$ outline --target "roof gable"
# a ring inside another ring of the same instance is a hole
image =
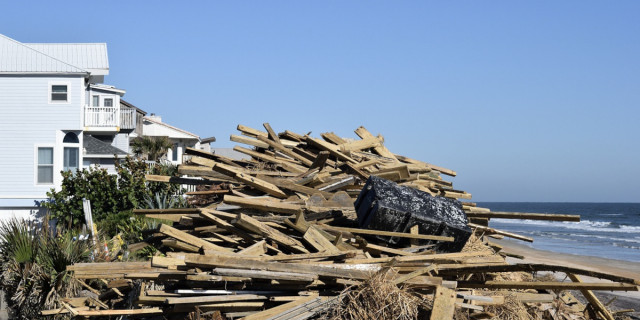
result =
[[[65,62],[45,54],[13,39],[0,34],[0,73],[38,73],[49,74],[53,73],[74,74],[88,74],[88,71]]]

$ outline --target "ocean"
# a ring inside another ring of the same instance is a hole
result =
[[[518,243],[542,250],[630,261],[640,262],[640,203],[571,203],[507,202],[478,202],[476,206],[488,208],[493,211],[572,214],[581,216],[581,222],[563,222],[524,220],[500,219],[491,219],[489,226],[494,228],[512,232],[533,238],[533,243],[516,240]]]

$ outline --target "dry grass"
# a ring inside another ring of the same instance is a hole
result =
[[[507,294],[505,294],[505,299],[504,304],[498,305],[490,305],[485,307],[485,311],[495,314],[497,319],[506,320],[533,320],[538,319],[538,317],[534,310],[530,310],[526,305],[518,300],[514,295]]]
[[[396,274],[393,271],[377,272],[375,275],[360,286],[350,288],[342,292],[340,302],[328,313],[321,318],[327,320],[403,320],[417,319],[421,310],[430,309],[433,302],[413,294],[409,290],[393,284],[392,280]]]

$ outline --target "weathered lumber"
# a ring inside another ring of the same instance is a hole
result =
[[[290,248],[300,252],[308,253],[303,244],[297,240],[290,237],[281,232],[276,229],[265,224],[245,214],[240,213],[232,223],[252,232],[258,234]]]
[[[266,271],[262,270],[243,269],[221,268],[215,268],[211,271],[215,274],[226,276],[241,277],[245,277],[255,279],[272,279],[279,280],[300,281],[311,282],[318,279],[317,275],[301,273],[287,272]]]
[[[260,320],[269,319],[274,316],[278,315],[280,313],[294,308],[301,305],[312,301],[318,298],[313,296],[309,296],[307,297],[300,297],[300,299],[275,307],[256,313],[247,316],[242,320]]]
[[[190,244],[200,247],[204,249],[211,250],[227,252],[234,252],[231,249],[219,246],[192,235],[164,224],[161,224],[159,232],[176,239],[184,242]]]
[[[467,212],[467,217],[490,218],[513,219],[545,220],[550,221],[565,221],[580,222],[580,215],[557,214],[535,213],[511,212]]]
[[[512,238],[529,242],[535,241],[531,238],[505,231],[499,230],[492,228],[479,225],[478,224],[468,223],[469,227],[470,227],[483,232],[488,233],[500,235]]]
[[[251,260],[251,269],[260,270],[284,272],[291,272],[315,274],[321,276],[339,278],[351,278],[364,280],[370,278],[370,272],[364,270],[354,269],[342,269],[334,265],[307,264],[299,263],[266,262],[255,260]],[[187,265],[209,267],[245,268],[247,265],[247,259],[240,256],[237,257],[228,255],[215,254],[206,256],[188,256],[184,258]]]
[[[361,234],[374,235],[396,237],[400,237],[412,239],[432,240],[443,241],[454,241],[454,237],[438,236],[406,233],[385,231],[364,229],[341,227],[333,226],[322,224],[321,223],[320,227],[325,229],[334,230],[342,232],[346,232],[356,234]]]
[[[129,309],[107,310],[78,310],[77,316],[84,317],[114,316],[139,316],[146,315],[144,316],[153,315],[161,315],[164,313],[162,309],[155,307],[154,308],[138,309]]]
[[[206,296],[184,297],[174,297],[166,298],[166,303],[171,305],[180,304],[205,304],[215,302],[228,302],[243,301],[262,300],[266,300],[269,298],[261,295],[249,294],[239,294],[235,295],[224,295]]]
[[[456,297],[455,290],[449,289],[439,285],[436,289],[434,296],[433,306],[430,319],[432,320],[436,320],[453,319],[453,315],[455,308]]]
[[[296,214],[302,210],[302,206],[298,205],[274,201],[254,198],[243,198],[235,196],[225,195],[223,199],[225,203],[237,205],[248,208],[277,213],[292,214]]]
[[[604,319],[609,320],[615,320],[613,315],[609,311],[600,301],[593,293],[590,289],[581,289],[580,291],[590,304],[595,308],[597,312],[599,312]],[[567,273],[567,275],[573,282],[578,283],[583,283],[580,277],[571,273]]]
[[[546,271],[557,272],[562,272],[568,274],[575,274],[604,279],[616,282],[626,283],[640,285],[640,279],[636,279],[595,271],[559,265],[539,264],[514,264],[510,265],[461,266],[453,266],[445,268],[441,267],[439,271],[442,274],[457,274],[455,275],[482,273],[511,272],[542,272]]]
[[[507,281],[458,281],[458,288],[474,288],[497,289],[537,289],[560,290],[595,290],[618,291],[638,291],[637,286],[623,283],[582,283],[560,282],[529,282]]]

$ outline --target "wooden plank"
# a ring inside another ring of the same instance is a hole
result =
[[[274,149],[279,151],[290,157],[299,161],[304,165],[307,166],[311,166],[313,162],[287,148],[281,144],[264,137],[257,137],[258,140],[266,144]]]
[[[230,138],[231,141],[235,142],[249,145],[261,148],[265,148],[265,149],[269,147],[270,146],[266,143],[256,139],[244,136],[235,135],[231,135]]]
[[[341,251],[326,238],[321,234],[319,232],[314,226],[310,226],[304,234],[302,238],[319,252],[340,253]]]
[[[266,246],[266,242],[265,240],[261,240],[251,245],[250,246],[239,251],[238,254],[243,255],[253,255],[257,256],[266,254],[267,247]]]
[[[559,272],[575,274],[598,278],[618,282],[640,285],[640,280],[601,272],[559,265],[539,264],[510,264],[508,265],[467,266],[459,266],[455,265],[446,268],[441,266],[439,272],[442,274],[456,275],[482,273],[513,272],[525,272],[529,273],[538,272]]]
[[[276,142],[276,143],[281,145],[282,144],[277,134],[271,127],[269,123],[263,123],[263,127],[267,130],[268,136],[268,138]],[[256,138],[260,138],[262,136],[256,136]]]
[[[344,153],[347,153],[353,151],[358,151],[382,146],[381,141],[376,137],[368,137],[360,140],[352,141],[343,143],[338,145],[339,150]]]
[[[374,147],[374,151],[378,154],[384,157],[394,160],[395,162],[399,162],[399,161],[394,154],[389,151],[384,145],[379,145],[381,146]],[[377,138],[372,134],[367,130],[367,129],[362,126],[355,130],[356,135],[363,139],[370,138]],[[382,138],[378,137],[378,139],[382,142],[383,142]]]
[[[529,242],[535,241],[531,238],[513,233],[496,229],[479,225],[477,224],[472,223],[468,223],[469,227],[479,230],[483,232],[488,233],[500,235],[512,238]]]
[[[161,315],[165,313],[161,308],[153,307],[155,308],[137,309],[130,309],[108,310],[78,310],[78,316],[85,317],[111,316],[137,316],[146,315],[144,316],[153,315]]]
[[[245,214],[240,213],[237,217],[232,223],[252,232],[258,234],[297,251],[308,253],[303,244],[297,240],[290,237],[281,232],[276,229],[265,224]]]
[[[436,320],[453,319],[454,310],[455,310],[456,297],[455,290],[450,289],[439,285],[436,289],[434,296],[433,306],[430,319],[432,320]]]
[[[308,296],[306,297],[300,297],[300,299],[287,303],[256,313],[247,316],[242,320],[265,320],[270,318],[283,312],[297,307],[304,304],[313,301],[318,297],[312,296]]]
[[[258,152],[248,149],[236,146],[232,149],[235,151],[246,154],[257,159],[267,162],[276,164],[280,166],[284,169],[290,172],[297,173],[303,173],[307,171],[305,167],[298,165]]]
[[[413,255],[390,257],[377,258],[359,259],[352,259],[346,260],[346,263],[353,264],[382,263],[386,263],[394,260],[397,262],[428,262],[457,260],[472,257],[486,257],[494,255],[493,251],[489,250],[485,251],[477,251],[469,252],[449,253],[431,254],[419,255]]]
[[[280,272],[259,270],[247,269],[218,268],[214,268],[212,272],[216,274],[224,276],[243,277],[254,279],[267,279],[282,280],[295,281],[312,282],[318,279],[317,275],[301,273],[287,272]]]
[[[306,136],[305,138],[307,143],[312,145],[317,148],[321,150],[328,151],[330,154],[343,161],[347,161],[355,164],[358,162],[351,158],[340,152],[337,146],[321,140],[312,138],[313,137]]]
[[[321,276],[339,278],[350,278],[363,280],[368,279],[371,275],[371,271],[364,269],[344,269],[334,265],[311,264],[299,263],[267,262],[255,260],[250,260],[251,268],[256,270],[260,270],[284,272],[292,272],[314,274]],[[246,268],[248,261],[246,257],[238,256],[234,256],[226,254],[213,254],[208,256],[198,255],[190,255],[185,257],[185,262],[189,265],[209,267]]]
[[[324,195],[322,196],[326,198],[330,198],[333,194],[329,192],[323,191],[302,185],[294,183],[289,179],[283,179],[275,178],[263,177],[264,180],[273,184],[282,189],[288,190],[305,194],[310,196],[318,193]]]
[[[413,239],[431,240],[452,242],[455,239],[452,237],[440,236],[406,233],[385,231],[364,229],[341,227],[331,226],[323,224],[319,224],[321,228],[326,229],[357,234],[377,235],[382,236],[399,237]]]
[[[235,179],[266,193],[278,198],[288,198],[287,194],[285,193],[276,186],[270,183],[252,176],[243,173],[239,173],[235,175]]]
[[[365,250],[368,252],[381,252],[395,255],[404,256],[411,255],[413,254],[406,251],[405,251],[393,248],[386,247],[369,243],[366,244]]]
[[[237,129],[239,131],[243,134],[253,137],[262,136],[268,137],[268,133],[242,125],[238,124]]]
[[[613,315],[609,311],[600,301],[593,293],[591,290],[585,289],[581,289],[580,291],[590,304],[595,308],[597,312],[599,312],[604,319],[609,320],[615,320]],[[580,277],[571,273],[566,274],[573,282],[578,283],[583,283]]]
[[[338,145],[344,144],[348,142],[333,132],[328,132],[326,133],[322,133],[320,134],[322,138],[328,142]]]
[[[260,199],[252,198],[244,198],[228,195],[224,195],[223,201],[228,204],[232,204],[237,205],[248,208],[271,212],[289,214],[295,214],[302,211],[302,206],[299,205]]]
[[[184,304],[203,304],[219,302],[230,302],[243,301],[264,300],[268,300],[268,297],[260,295],[250,294],[239,294],[235,295],[222,295],[206,296],[184,297],[172,297],[166,298],[166,303],[171,305]]]
[[[550,290],[595,290],[618,291],[638,291],[637,286],[629,284],[617,283],[583,283],[561,282],[529,282],[507,281],[487,281],[483,282],[467,281],[458,281],[458,288],[475,288],[498,289],[527,289]]]
[[[191,244],[200,247],[204,249],[211,250],[227,252],[234,252],[231,249],[219,246],[187,233],[164,224],[161,224],[159,232],[188,244]]]
[[[242,167],[239,165],[235,163],[239,160],[236,160],[223,156],[219,155],[199,149],[197,149],[188,147],[184,150],[186,154],[213,160],[224,163],[228,165],[239,167]]]
[[[550,221],[565,221],[580,222],[580,215],[557,214],[537,213],[510,212],[468,212],[467,215],[469,217],[490,218],[513,219],[545,220]]]

